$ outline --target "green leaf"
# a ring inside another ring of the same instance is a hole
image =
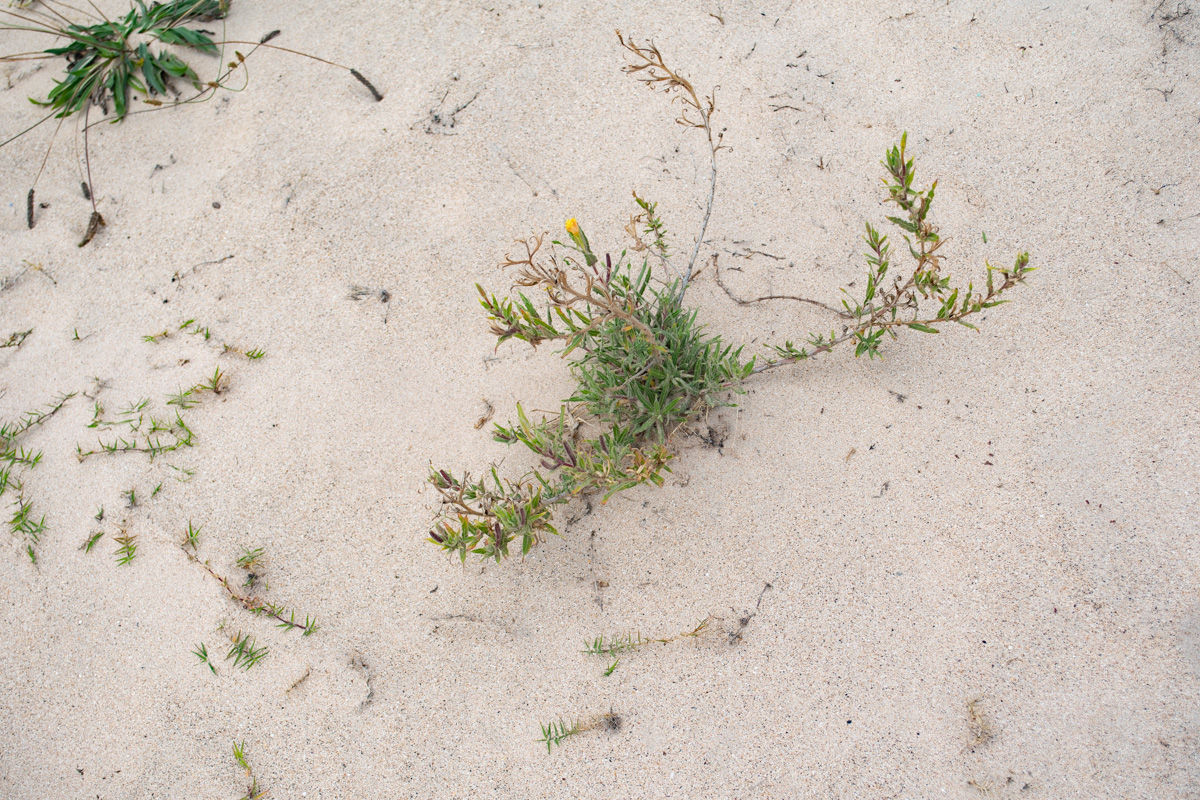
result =
[[[920,323],[909,323],[907,327],[921,332],[937,334],[938,330]]]

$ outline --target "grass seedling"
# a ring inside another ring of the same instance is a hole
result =
[[[33,328],[22,332],[12,332],[7,339],[0,343],[0,349],[5,348],[19,348],[24,342],[27,337],[32,333]]]
[[[82,184],[84,197],[91,203],[92,211],[81,247],[88,244],[105,223],[96,203],[97,194],[91,175],[88,130],[101,122],[120,122],[128,116],[178,105],[205,102],[222,89],[241,91],[249,81],[247,59],[263,48],[295,54],[345,70],[365,86],[377,101],[383,97],[358,70],[269,43],[281,33],[276,29],[256,41],[214,40],[214,32],[188,25],[226,19],[230,0],[175,0],[148,3],[136,0],[127,14],[111,19],[57,0],[43,0],[43,4],[23,3],[0,13],[0,30],[18,30],[44,34],[66,44],[39,51],[5,55],[0,62],[65,59],[66,71],[45,99],[30,98],[33,103],[51,109],[45,117],[0,143],[0,148],[52,119],[59,119],[56,135],[67,118],[82,116],[83,147],[87,178]],[[50,145],[26,198],[27,226],[34,228],[35,187],[50,153]],[[210,79],[203,79],[192,64],[196,55],[219,59]],[[90,122],[91,108],[100,107],[104,119]],[[225,52],[230,45],[247,47],[248,55],[234,49],[231,58]],[[194,93],[185,97],[176,84],[190,85]],[[234,75],[240,75],[241,87],[233,87]],[[132,104],[140,100],[147,107],[135,110]]]
[[[227,343],[222,343],[222,354],[230,354],[241,355],[250,360],[258,360],[265,356],[265,350],[258,348],[247,350],[241,348]]]
[[[604,672],[605,677],[610,676],[615,672],[620,662],[620,659],[616,658],[609,665]]]
[[[240,667],[247,671],[268,655],[269,651],[266,645],[257,648],[254,638],[240,633],[230,637],[232,644],[226,656],[226,660],[233,660],[235,668]]]
[[[218,673],[215,668],[209,657],[205,644],[202,641],[192,653],[198,657],[202,664],[206,665],[214,675]]]
[[[206,341],[211,338],[211,332],[209,328],[200,326],[194,319],[188,319],[179,326],[178,330],[182,331],[190,335],[196,336],[200,336]]]
[[[194,554],[199,544],[199,538],[202,526],[194,526],[190,519],[184,533],[184,539],[182,545],[186,548],[190,547]]]
[[[10,527],[13,533],[24,537],[26,546],[26,552],[33,563],[37,563],[34,547],[40,542],[41,534],[46,530],[44,514],[41,518],[35,519],[32,513],[32,501],[26,500],[23,495],[19,494],[13,504],[15,510],[9,522]],[[7,474],[1,479],[7,482]],[[18,487],[20,493],[22,488]]]
[[[209,380],[196,385],[191,391],[194,394],[199,394],[207,392],[217,395],[222,394],[228,387],[228,381],[227,374],[222,372],[218,366]]]
[[[183,483],[189,482],[195,475],[195,470],[179,467],[172,465],[168,465],[179,474],[176,475],[176,480]]]
[[[250,782],[245,793],[240,800],[259,800],[267,795],[267,790],[260,789],[256,778],[253,774],[251,769],[245,756],[245,741],[233,743],[233,753],[236,764],[245,772],[247,778]]]
[[[126,498],[127,508],[135,508],[138,504],[138,500],[135,487],[131,487],[130,489],[122,493],[122,496]]]
[[[82,550],[86,553],[90,553],[93,548],[99,540],[103,537],[104,533],[103,531],[99,531],[87,538],[80,548]]]
[[[168,395],[166,402],[167,405],[175,405],[185,410],[197,405],[199,401],[193,398],[193,388],[185,389],[180,388],[175,395]]]
[[[548,754],[554,746],[560,746],[567,739],[585,732],[601,728],[613,731],[619,730],[622,723],[621,717],[613,712],[585,719],[566,720],[562,719],[552,721],[541,725],[542,737],[535,741],[546,744]]]
[[[1007,301],[1006,293],[1032,273],[1028,253],[1020,253],[1010,269],[986,265],[986,290],[954,286],[943,268],[942,239],[930,216],[937,181],[924,190],[914,184],[914,162],[906,153],[906,135],[884,155],[885,200],[899,210],[887,219],[899,228],[912,263],[908,271],[892,264],[890,240],[868,223],[865,228],[867,276],[857,295],[844,290],[841,308],[806,298],[759,298],[796,300],[819,307],[839,318],[832,329],[768,345],[752,357],[708,331],[685,301],[714,202],[721,135],[713,129],[714,97],[702,97],[688,80],[668,65],[654,44],[639,45],[617,33],[628,58],[627,73],[681,102],[680,124],[704,134],[709,171],[708,197],[695,245],[687,261],[675,260],[655,204],[635,195],[639,211],[630,226],[634,245],[614,254],[595,247],[576,219],[566,220],[567,240],[545,246],[544,235],[535,235],[518,244],[522,252],[507,256],[501,267],[511,270],[516,293],[505,298],[476,287],[498,345],[514,338],[534,346],[553,342],[569,362],[576,388],[557,413],[532,420],[518,403],[516,422],[492,428],[495,441],[529,449],[537,466],[521,475],[502,478],[494,467],[481,478],[430,466],[428,479],[443,501],[427,539],[464,563],[469,554],[499,562],[519,548],[522,556],[554,529],[554,508],[579,497],[599,496],[604,503],[617,493],[642,485],[662,485],[672,457],[672,438],[738,393],[751,378],[825,354],[846,343],[857,356],[880,357],[882,344],[903,329],[934,334],[950,323],[974,329],[970,318]],[[630,253],[646,253],[636,263]]]
[[[161,482],[152,490],[151,499],[153,499],[162,489],[162,484]]]
[[[609,636],[600,635],[589,642],[585,642],[584,653],[605,657],[615,657],[621,653],[630,652],[651,644],[667,644],[687,638],[696,638],[705,632],[714,618],[706,617],[692,629],[671,636],[659,638],[644,638],[638,630]],[[615,663],[605,675],[611,674],[611,670],[615,668]]]
[[[237,566],[248,571],[262,566],[264,558],[264,548],[260,547],[252,549],[243,548],[243,553],[237,560]]]
[[[138,548],[137,541],[137,535],[129,533],[127,529],[122,527],[120,531],[121,535],[114,537],[114,540],[119,546],[114,555],[117,561],[118,565],[123,566],[129,565],[134,560]]]
[[[244,756],[245,741],[239,742],[235,742],[233,745],[233,752],[236,764],[240,767],[249,775],[251,772],[249,765]]]
[[[253,589],[261,575],[262,569],[265,565],[263,556],[264,552],[263,547],[253,549],[243,548],[243,554],[237,560],[237,565],[248,572],[242,588]],[[264,582],[264,590],[269,589]]]

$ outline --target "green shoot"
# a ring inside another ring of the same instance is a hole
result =
[[[243,548],[243,553],[237,560],[238,567],[246,570],[250,570],[262,565],[264,554],[264,548],[259,547],[252,550],[248,548]]]
[[[192,651],[194,655],[196,655],[202,664],[206,665],[215,676],[216,670],[209,657],[205,644],[203,642],[198,645],[196,649]]]
[[[247,350],[224,342],[222,353],[225,354],[230,353],[243,356],[250,360],[258,360],[265,356],[265,350],[258,348]]]
[[[269,651],[266,646],[257,647],[253,637],[239,633],[231,638],[232,645],[226,656],[226,660],[233,660],[235,669],[240,667],[247,671],[267,656]]]
[[[541,725],[542,737],[535,741],[546,744],[548,754],[554,745],[561,746],[566,739],[588,731],[603,727],[611,731],[619,730],[622,723],[621,717],[614,713],[609,713],[586,719],[565,720],[559,719]]]
[[[80,549],[89,554],[97,542],[103,537],[104,533],[102,530],[93,534],[81,545]]]
[[[142,340],[146,342],[156,344],[164,339],[171,337],[171,332],[169,329],[165,329],[159,333],[142,336]]]
[[[175,477],[179,482],[186,483],[190,481],[195,476],[195,470],[178,467],[174,465],[168,465],[178,473],[180,473]]]
[[[202,526],[195,526],[189,519],[184,535],[184,539],[183,546],[191,548],[194,553],[199,543],[199,538]]]
[[[14,332],[4,341],[0,343],[0,348],[19,348],[28,336],[32,333],[33,328],[22,332]]]
[[[236,763],[249,775],[251,771],[249,766],[244,756],[245,741],[239,742],[235,742],[233,745],[233,752]]]
[[[126,528],[122,528],[120,536],[114,537],[114,540],[119,546],[115,553],[115,557],[119,566],[124,566],[129,565],[135,559],[138,546],[137,543],[137,536],[128,532]]]
[[[179,330],[194,336],[200,336],[206,341],[211,338],[211,333],[208,327],[201,327],[194,319],[190,319],[179,325]]]
[[[253,774],[251,769],[245,756],[245,741],[239,742],[235,742],[233,746],[233,752],[235,761],[238,766],[245,771],[246,776],[250,782],[246,792],[239,800],[259,800],[267,795],[267,791],[260,789],[256,778]]]
[[[644,638],[638,630],[609,636],[601,635],[589,642],[585,642],[584,653],[606,657],[614,657],[621,653],[630,652],[650,644],[667,644],[687,638],[696,638],[705,632],[714,618],[706,617],[692,629],[670,636],[659,638]],[[615,663],[605,675],[611,674],[611,669],[615,669]]]

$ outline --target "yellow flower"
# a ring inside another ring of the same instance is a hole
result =
[[[566,221],[565,226],[568,233],[573,236],[578,236],[580,233],[580,228],[575,218],[571,218]]]

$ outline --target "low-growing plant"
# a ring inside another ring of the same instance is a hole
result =
[[[986,265],[986,288],[954,286],[943,268],[943,240],[930,215],[937,182],[919,189],[905,134],[885,155],[885,199],[899,210],[887,219],[900,229],[911,264],[909,271],[893,265],[890,239],[868,223],[865,230],[867,276],[859,295],[845,290],[840,309],[803,298],[790,298],[828,309],[840,318],[832,329],[765,346],[765,352],[745,357],[743,349],[708,331],[685,301],[713,206],[721,138],[711,124],[716,108],[713,96],[702,97],[685,77],[669,67],[654,44],[639,45],[617,33],[629,59],[625,71],[682,103],[678,123],[704,133],[711,165],[708,199],[694,249],[686,263],[675,261],[657,205],[634,194],[639,210],[628,229],[634,244],[616,255],[595,248],[575,218],[565,222],[569,240],[545,246],[543,234],[520,241],[521,252],[502,262],[521,291],[504,298],[476,286],[498,345],[513,338],[537,346],[553,342],[569,362],[577,388],[554,415],[531,419],[518,403],[516,423],[494,426],[495,441],[522,445],[534,454],[538,466],[516,477],[502,477],[494,466],[480,478],[431,466],[428,479],[443,501],[428,540],[464,561],[470,553],[499,562],[518,547],[522,556],[555,530],[553,510],[574,498],[599,495],[603,503],[620,491],[647,484],[661,485],[673,456],[670,445],[675,434],[716,407],[723,406],[754,376],[816,357],[844,344],[852,344],[855,356],[879,357],[882,344],[904,329],[933,334],[952,323],[975,329],[969,318],[1007,301],[1005,294],[1032,273],[1028,253],[1021,252],[1010,269]]]
[[[310,636],[320,628],[315,618],[305,616],[303,622],[297,621],[295,611],[281,604],[270,602],[254,594],[245,593],[238,590],[229,579],[216,571],[207,560],[201,560],[197,552],[200,528],[195,526],[189,521],[181,547],[189,561],[197,564],[224,588],[231,600],[254,615],[267,617],[275,621],[276,626],[287,631],[298,630],[305,636]],[[263,556],[262,547],[254,551],[244,551],[242,557],[237,560],[242,567],[242,560],[249,558],[248,564],[259,564]],[[249,580],[241,588],[254,588],[255,581]]]
[[[260,788],[257,781],[245,756],[245,740],[233,743],[233,753],[235,762],[245,773],[246,777],[250,782],[245,793],[239,800],[259,800],[267,795],[267,791]]]
[[[604,657],[615,657],[622,653],[630,652],[651,644],[667,644],[687,638],[695,638],[701,636],[709,627],[714,618],[706,617],[693,628],[671,636],[655,638],[647,638],[642,636],[640,631],[635,630],[613,635],[601,635],[590,641],[585,642],[584,653]]]
[[[34,512],[33,501],[28,497],[22,477],[23,472],[34,469],[42,459],[42,452],[26,449],[20,442],[21,437],[33,429],[43,425],[63,408],[76,393],[61,394],[46,407],[22,413],[17,420],[0,424],[0,498],[10,491],[16,495],[12,503],[12,514],[8,521],[11,532],[22,539],[25,552],[33,564],[37,564],[37,549],[42,533],[46,530],[45,515],[37,516]]]
[[[591,730],[604,729],[615,731],[620,730],[622,723],[622,718],[612,711],[608,713],[580,719],[558,719],[541,725],[542,737],[535,741],[545,744],[549,753],[554,745],[560,746],[569,738]]]
[[[173,415],[158,416],[150,410],[150,398],[143,398],[121,407],[113,418],[106,417],[106,409],[98,399],[93,399],[93,418],[87,427],[101,431],[118,431],[110,439],[98,438],[96,446],[87,450],[77,442],[76,455],[81,462],[94,455],[115,455],[129,453],[146,453],[152,461],[162,456],[195,445],[195,435],[184,419],[183,412],[197,405],[208,395],[222,395],[230,386],[229,374],[218,366],[208,379],[166,396],[165,405],[174,406]],[[187,480],[195,473],[190,470],[173,467],[180,475],[179,480]],[[162,335],[155,334],[142,339],[152,342],[160,342]],[[195,325],[190,319],[180,329]],[[203,329],[193,334],[203,336],[208,329]],[[126,493],[131,505],[135,505],[134,499]],[[154,490],[155,495],[161,489],[161,484]]]
[[[104,535],[104,531],[99,531],[90,535],[79,548],[86,553],[90,553],[93,548]]]
[[[19,348],[34,330],[32,328],[24,331],[13,332],[2,342],[0,342],[0,349],[7,348]]]
[[[120,535],[114,536],[113,541],[118,544],[118,549],[115,551],[114,556],[120,566],[130,565],[136,556],[138,547],[136,534],[130,533],[125,523],[122,523],[118,531]]]
[[[230,636],[231,646],[226,656],[226,660],[233,660],[235,668],[241,667],[247,671],[268,655],[269,651],[266,645],[257,646],[254,638],[246,634],[238,633]]]
[[[44,50],[0,55],[0,63],[63,59],[66,63],[65,73],[44,99],[30,98],[32,103],[51,109],[45,117],[0,143],[0,148],[54,118],[59,120],[54,136],[67,118],[82,114],[86,179],[81,184],[83,196],[93,209],[80,248],[90,242],[105,222],[98,209],[91,171],[87,131],[98,122],[120,122],[130,115],[209,100],[221,88],[240,92],[249,82],[247,60],[262,48],[295,54],[344,70],[369,90],[377,102],[383,98],[377,89],[357,70],[309,54],[270,44],[281,32],[275,29],[255,41],[213,39],[214,32],[189,26],[193,22],[225,21],[232,0],[170,0],[150,3],[134,0],[127,14],[111,20],[93,7],[94,12],[57,0],[42,0],[39,7],[27,2],[0,11],[0,30],[23,31],[49,35],[65,43]],[[26,198],[27,226],[35,227],[35,188],[53,146],[53,138]],[[196,54],[221,59],[211,78],[203,79],[191,61]],[[104,119],[89,122],[91,107],[100,106]],[[227,61],[225,53],[228,46],[245,46],[247,55],[235,49]],[[185,97],[175,84],[188,84],[194,93]],[[242,87],[233,87],[234,75],[241,74]],[[135,111],[132,102],[139,100],[147,107]]]

